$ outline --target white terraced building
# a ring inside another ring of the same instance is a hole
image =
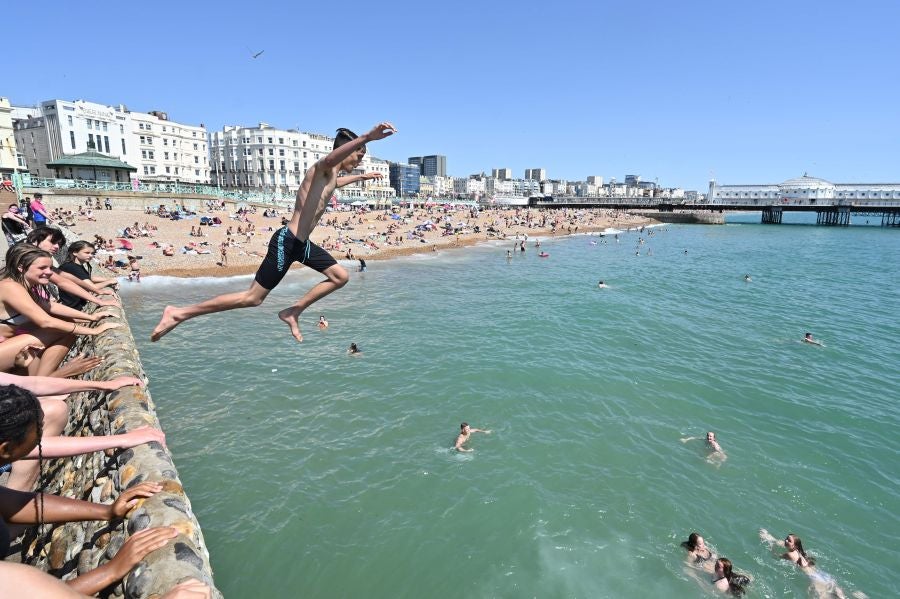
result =
[[[169,121],[166,112],[152,111],[148,113],[130,112],[132,133],[138,143],[140,158],[132,158],[131,163],[138,168],[138,178],[145,181],[201,183],[205,184],[210,182],[210,171],[207,147],[207,132],[204,125],[194,126]]]
[[[761,205],[784,204],[819,205],[873,203],[900,201],[900,183],[832,183],[826,180],[805,175],[777,184],[718,185],[715,180],[710,181],[708,197],[708,203],[725,204],[757,204]]]
[[[263,190],[275,193],[288,194],[296,192],[309,168],[332,150],[334,138],[326,135],[290,130],[277,129],[266,123],[260,123],[257,127],[224,126],[223,130],[210,133],[209,138],[212,183],[224,188],[257,191]],[[384,179],[367,181],[340,188],[339,195],[343,197],[394,197],[394,192],[388,183],[388,163],[368,154],[354,173],[381,172]]]
[[[54,177],[57,173],[47,164],[67,157],[85,153],[90,149],[109,158],[115,158],[137,169],[134,176],[141,180],[198,183],[208,183],[209,177],[205,127],[189,125],[169,121],[164,112],[142,113],[129,111],[124,105],[110,106],[79,100],[72,102],[58,99],[42,102],[40,106],[32,108],[16,107],[13,116],[16,144],[27,163],[29,173],[41,177]]]

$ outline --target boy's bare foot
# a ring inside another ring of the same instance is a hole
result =
[[[94,356],[79,355],[71,359],[55,371],[49,376],[60,378],[67,378],[80,375],[89,371],[95,368],[103,362],[103,358]]]
[[[298,320],[299,314],[303,311],[293,307],[282,310],[278,313],[278,317],[288,325],[294,338],[299,342],[304,341],[299,327]]]
[[[160,321],[151,334],[151,341],[155,342],[172,330],[183,320],[178,314],[178,308],[171,306],[167,306]]]

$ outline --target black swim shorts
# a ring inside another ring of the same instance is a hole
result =
[[[274,233],[269,243],[267,254],[256,274],[255,278],[256,282],[266,289],[271,290],[278,285],[285,275],[293,262],[299,262],[321,273],[338,262],[326,251],[312,242],[297,239],[286,225]]]

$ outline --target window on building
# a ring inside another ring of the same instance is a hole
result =
[[[294,161],[293,166],[294,171],[299,171],[299,162],[295,162]]]
[[[152,124],[148,123],[146,125],[146,130],[151,130],[151,125]]]
[[[155,166],[150,166],[150,174],[154,174],[156,173],[155,168]]]
[[[175,175],[178,175],[179,173],[179,167],[175,167],[174,172]]]
[[[272,148],[268,148],[268,155],[270,156],[274,156],[274,149]]]
[[[126,153],[126,147],[125,140],[121,138],[122,154],[125,155]]]
[[[271,137],[267,138],[268,142],[268,144],[272,144],[273,143],[273,139],[274,138]]]
[[[109,142],[109,137],[104,135],[104,139],[105,153],[109,154],[110,153]]]
[[[102,125],[102,129],[104,132],[108,131],[108,124],[107,122],[103,122]]]
[[[143,159],[147,159],[147,152],[146,150],[142,150],[141,152],[142,156]]]
[[[173,153],[173,159],[177,161],[178,159],[178,153]]]
[[[285,156],[285,152],[284,149],[279,149],[279,156]]]
[[[263,155],[263,150],[262,148],[258,148],[258,155]]]
[[[198,144],[194,143],[193,146],[193,148],[196,152],[198,149]]]
[[[119,126],[120,130],[120,134],[124,134],[124,125],[120,124]]]
[[[96,146],[94,142],[94,138],[93,134],[89,134],[88,137],[88,145],[90,146],[94,146],[95,150],[96,148]]]
[[[170,168],[171,167],[167,166],[165,167],[165,171],[167,174],[170,173]]]
[[[303,153],[303,157],[306,158],[307,158],[307,152],[304,151]]]
[[[143,169],[143,173],[146,175],[150,174],[149,173],[149,168],[146,166],[144,166]]]
[[[154,152],[152,151],[148,151],[148,158],[152,160],[153,158],[154,160]]]
[[[298,147],[298,142],[297,140],[293,140],[292,142],[292,146],[294,147]]]
[[[264,165],[264,161],[263,159],[259,159],[258,161],[259,165],[259,169],[260,171],[264,171],[265,170]]]
[[[269,160],[269,168],[270,170],[274,170],[275,168],[274,164],[274,160]]]
[[[70,131],[70,140],[71,148],[76,150],[76,146],[75,135],[74,131]],[[124,140],[123,143],[124,145]]]
[[[166,132],[167,130],[166,126],[162,126],[162,132]]]
[[[257,143],[259,144],[263,143],[263,138],[260,136],[258,136],[257,139]]]
[[[195,164],[199,164],[199,157],[195,156],[194,159]]]
[[[286,169],[285,162],[286,161],[282,160],[280,162],[280,170],[283,171]]]
[[[167,146],[168,144],[168,140],[167,138],[163,138],[163,142],[164,146]]]
[[[67,115],[67,121],[69,126],[73,126],[73,116],[71,115]]]
[[[165,160],[169,160],[169,152],[164,152],[164,158]]]

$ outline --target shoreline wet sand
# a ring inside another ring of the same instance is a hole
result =
[[[655,223],[651,218],[607,210],[579,210],[495,209],[479,211],[475,217],[466,209],[444,211],[440,208],[414,209],[412,217],[406,217],[407,209],[402,209],[403,220],[395,220],[389,211],[327,211],[312,235],[312,241],[326,248],[337,260],[387,260],[417,254],[463,248],[489,241],[505,241],[513,248],[513,242],[527,234],[529,238],[569,235],[575,233],[600,233],[609,228],[625,230]],[[124,229],[137,223],[139,229],[149,230],[150,235],[130,239],[132,250],[120,249],[122,243],[116,242],[116,250],[106,251],[98,247],[97,260],[102,263],[111,252],[115,260],[124,261],[128,255],[140,256],[141,276],[155,275],[185,278],[196,277],[228,277],[255,273],[266,252],[272,233],[280,227],[282,218],[291,216],[290,210],[282,210],[274,217],[262,217],[264,208],[260,207],[243,220],[233,218],[234,214],[223,210],[204,212],[187,219],[173,220],[135,210],[94,211],[92,220],[76,215],[70,229],[82,239],[93,241],[95,236],[117,240]],[[460,234],[443,235],[444,222],[467,225]],[[420,237],[410,237],[409,232],[431,220],[438,228],[419,232]],[[202,216],[221,218],[222,225],[201,227],[199,223]],[[227,249],[227,266],[221,265],[220,245],[230,238],[231,242]],[[165,256],[157,244],[174,246],[174,256]],[[192,243],[208,253],[183,252],[184,248]],[[251,222],[256,230],[248,237],[243,231]],[[191,228],[202,229],[202,236],[190,236]],[[116,270],[117,275],[128,275],[128,266]],[[498,234],[487,232],[489,227],[502,232]],[[473,233],[475,225],[481,230]],[[243,234],[236,234],[239,226]]]

